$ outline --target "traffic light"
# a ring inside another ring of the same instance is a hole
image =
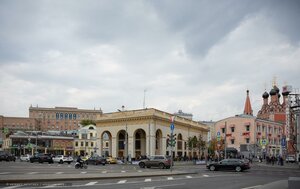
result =
[[[172,134],[172,132],[170,136],[169,134],[167,135],[168,139],[168,146],[175,147],[176,141],[176,134]]]

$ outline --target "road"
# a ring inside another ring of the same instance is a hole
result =
[[[175,166],[174,170],[186,171],[191,174],[179,175],[174,175],[155,177],[149,176],[145,177],[127,178],[94,179],[96,180],[60,181],[45,182],[18,184],[4,184],[0,186],[0,188],[10,189],[17,188],[23,189],[28,188],[86,188],[91,189],[95,188],[108,189],[130,188],[135,189],[157,189],[170,188],[174,189],[191,188],[204,188],[241,189],[254,189],[269,183],[281,180],[286,180],[290,177],[300,177],[300,170],[282,167],[272,167],[254,166],[248,171],[237,173],[233,171],[219,171],[213,172],[209,171],[202,165],[188,165],[184,166]],[[108,165],[104,166],[100,165],[96,166],[91,165],[86,169],[74,170],[74,164],[45,164],[21,162],[0,162],[0,177],[3,175],[32,175],[32,177],[39,177],[39,175],[60,175],[62,176],[70,174],[84,175],[85,174],[96,174],[103,175],[113,173],[117,173],[124,175],[131,173],[153,172],[160,171],[159,169],[141,169],[137,166],[133,165]],[[171,170],[164,170],[169,172]]]

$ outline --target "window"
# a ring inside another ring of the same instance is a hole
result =
[[[83,134],[82,132],[81,137],[81,139],[87,139],[87,134]]]
[[[73,114],[73,119],[76,120],[76,114]]]
[[[222,128],[222,133],[225,133],[225,128]]]
[[[56,118],[58,121],[59,117],[59,113],[56,113]]]
[[[63,119],[63,113],[60,113],[60,119]]]
[[[250,139],[248,137],[246,140],[247,145],[250,141]]]
[[[75,142],[75,146],[78,147],[78,142]]]
[[[86,141],[85,146],[88,146],[88,142],[87,143]]]
[[[92,142],[91,142],[91,146],[92,148],[94,143]]]
[[[81,146],[83,147],[84,146],[84,142],[81,142]]]
[[[248,124],[246,127],[246,131],[250,131],[250,126]]]
[[[233,139],[231,139],[231,144],[234,144],[235,140]]]
[[[68,119],[68,113],[65,113],[65,119]]]
[[[69,118],[71,121],[72,117],[72,114],[70,112],[69,114]]]
[[[93,133],[90,133],[90,138],[94,137],[93,136]]]
[[[233,127],[231,127],[231,132],[234,132],[235,128]]]

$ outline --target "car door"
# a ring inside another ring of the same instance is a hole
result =
[[[222,170],[226,170],[229,169],[228,160],[226,159],[223,160],[218,163],[218,169]]]

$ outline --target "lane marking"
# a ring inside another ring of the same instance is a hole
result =
[[[2,188],[3,189],[12,189],[22,186],[20,185],[17,184],[17,185],[10,186]]]
[[[146,178],[144,182],[151,182],[153,180],[150,178],[147,179]]]
[[[172,177],[168,177],[167,180],[174,180],[174,178]]]
[[[119,184],[123,184],[126,183],[127,180],[121,180],[117,183]]]
[[[86,174],[88,172],[81,172],[81,174]]]
[[[192,176],[186,176],[186,178],[192,178]]]
[[[104,172],[104,174],[108,172],[106,171],[102,171],[103,174]]]
[[[37,174],[39,172],[28,172],[30,173],[26,173],[32,175],[33,174]]]
[[[203,177],[209,177],[209,175],[203,175]]]
[[[94,185],[99,182],[90,182],[84,185],[89,186]]]
[[[125,173],[127,171],[122,171],[120,172]]]
[[[263,185],[255,185],[257,186],[253,186],[242,188],[240,189],[254,189],[259,188]]]
[[[144,172],[142,170],[138,170],[138,172]]]
[[[58,173],[54,173],[57,174],[62,174],[64,172],[56,172]]]
[[[0,174],[10,174],[10,172],[1,172]]]

